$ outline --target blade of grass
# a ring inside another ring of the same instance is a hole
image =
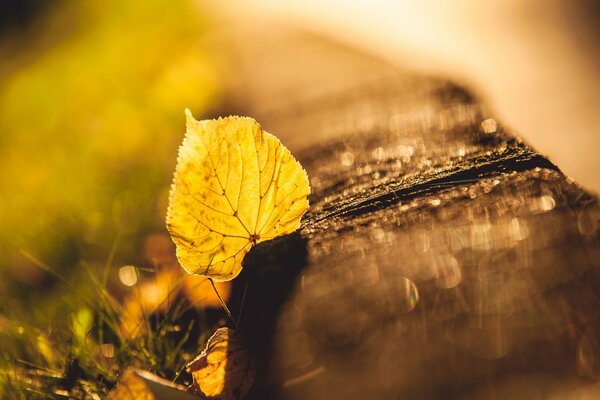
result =
[[[245,302],[248,286],[248,282],[246,282],[244,288],[242,299],[241,303],[240,310],[237,321],[236,322],[236,331],[239,327],[239,325],[243,314]]]

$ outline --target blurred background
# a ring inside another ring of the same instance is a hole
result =
[[[198,115],[205,115],[219,100],[224,71],[218,45],[210,37],[213,22],[204,8],[195,1],[172,3],[153,1],[1,1],[0,8],[0,220],[3,227],[0,239],[0,368],[5,374],[29,364],[62,372],[68,365],[67,356],[83,358],[83,349],[101,353],[101,363],[87,370],[110,377],[110,365],[123,361],[118,348],[95,346],[87,333],[96,326],[95,337],[122,335],[121,339],[136,335],[148,324],[143,318],[160,308],[166,308],[176,282],[181,283],[180,270],[174,258],[174,248],[164,226],[167,195],[184,129],[184,110],[187,106]],[[188,304],[220,306],[208,282],[189,278],[183,287],[203,286],[192,291]],[[146,355],[147,364],[159,369],[153,355]],[[0,373],[0,389],[11,377]],[[21,360],[26,364],[14,366],[15,360]],[[220,290],[226,299],[226,286]],[[103,310],[110,310],[111,320]],[[126,357],[137,357],[130,351]]]
[[[35,316],[38,296],[50,297],[55,280],[36,263],[59,269],[67,278],[81,274],[79,260],[104,264],[114,248],[120,263],[137,261],[149,251],[147,240],[161,243],[153,233],[164,232],[164,210],[177,150],[183,135],[183,109],[188,106],[202,114],[218,98],[220,81],[217,54],[206,39],[208,19],[198,5],[188,1],[175,8],[161,2],[119,1],[108,3],[90,0],[80,2],[58,1],[3,2],[0,77],[0,148],[2,163],[0,178],[0,220],[2,224],[2,273],[10,276],[0,286],[9,303],[1,303],[13,311],[23,306],[21,299],[25,293],[28,313],[33,320],[53,317],[45,311]],[[148,264],[155,255],[148,253],[146,257]],[[43,286],[43,292],[30,289]]]
[[[307,0],[301,2],[269,0],[228,2],[227,13],[258,16],[318,32],[385,59],[401,68],[448,77],[470,87],[509,126],[543,154],[548,155],[563,171],[589,190],[600,193],[600,180],[597,173],[600,169],[600,138],[598,134],[600,94],[600,0],[488,0],[426,1],[360,0],[351,2]]]
[[[64,369],[66,361],[51,352],[52,340],[61,341],[61,327],[90,326],[91,307],[98,297],[96,284],[100,281],[123,305],[145,279],[151,311],[169,296],[168,281],[180,279],[172,245],[164,226],[167,195],[184,129],[184,108],[188,107],[198,116],[213,116],[222,109],[225,95],[238,78],[230,45],[239,26],[261,26],[274,23],[315,32],[384,59],[402,69],[449,77],[469,87],[510,127],[583,186],[596,193],[600,191],[600,139],[597,133],[600,122],[600,31],[596,24],[600,15],[600,1],[519,0],[499,1],[354,1],[232,1],[221,4],[188,0],[175,3],[152,1],[83,1],[1,0],[0,7],[0,225],[0,349],[9,358],[43,359]],[[189,300],[200,307],[219,307],[207,283],[199,280],[201,298]],[[140,308],[132,305],[133,328],[123,321],[121,329],[130,334],[137,328]],[[157,283],[157,271],[165,271],[164,285]]]

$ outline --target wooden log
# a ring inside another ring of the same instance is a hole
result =
[[[275,28],[246,37],[239,55],[242,80],[231,93],[228,111],[255,117],[267,131],[277,134],[307,169],[313,189],[310,209],[298,233],[256,246],[244,262],[244,271],[236,281],[231,306],[236,314],[247,284],[245,304],[239,330],[245,336],[265,371],[252,397],[292,399],[500,398],[565,397],[576,394],[600,395],[600,301],[600,241],[598,231],[600,212],[596,199],[567,178],[553,164],[503,127],[472,93],[444,80],[397,71],[381,62],[319,38]]]

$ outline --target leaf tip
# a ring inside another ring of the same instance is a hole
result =
[[[196,121],[192,114],[192,113],[189,108],[185,108],[186,124],[187,127],[189,127]]]

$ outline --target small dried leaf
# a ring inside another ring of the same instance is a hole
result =
[[[193,388],[208,397],[223,400],[239,400],[245,397],[255,383],[255,370],[253,361],[242,337],[233,330],[228,328],[219,328],[209,340],[206,347],[199,356],[187,365],[188,371],[192,374],[194,381]]]

